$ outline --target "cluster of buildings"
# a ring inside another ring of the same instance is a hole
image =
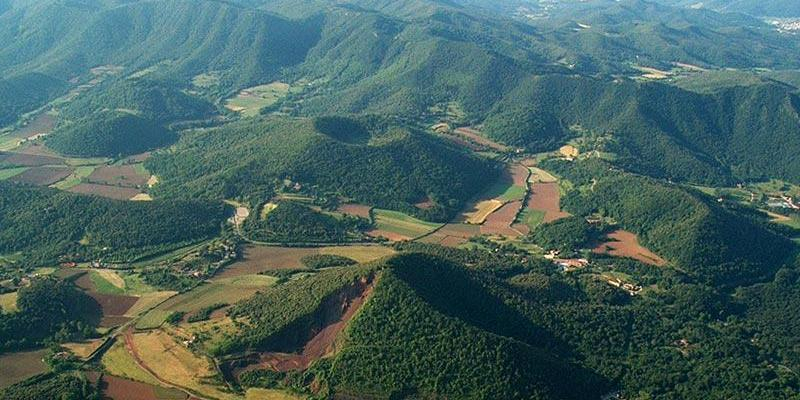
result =
[[[625,282],[619,279],[614,278],[606,281],[611,285],[627,292],[629,295],[634,296],[641,292],[643,288],[641,286],[634,284]]]
[[[785,195],[781,195],[780,197],[772,197],[767,200],[768,207],[773,208],[780,208],[794,210],[800,210],[800,206],[794,202],[793,198]]]

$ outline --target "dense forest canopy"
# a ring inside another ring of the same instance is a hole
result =
[[[206,238],[219,233],[225,210],[221,205],[195,201],[123,202],[13,184],[0,181],[0,253],[26,252],[33,262],[52,261],[61,256],[77,255],[79,260],[94,257],[104,257],[123,262],[141,257],[151,251]]]
[[[797,399],[799,391],[800,210],[800,16],[792,2],[743,0],[569,0],[547,1],[513,0],[0,0],[0,177],[0,397],[86,399],[152,392],[157,397],[257,398],[262,394],[306,398],[447,399]],[[29,356],[46,372],[17,383],[16,358]],[[109,200],[98,187],[139,194],[130,201]]]
[[[156,154],[146,165],[163,180],[156,192],[164,196],[188,195],[219,199],[241,197],[263,202],[286,178],[306,188],[336,194],[368,204],[410,212],[428,219],[445,220],[490,182],[497,173],[493,164],[466,153],[462,150],[423,133],[388,124],[372,133],[367,143],[351,143],[354,136],[363,142],[365,128],[346,119],[337,120],[344,126],[336,129],[356,129],[353,133],[326,134],[318,132],[312,119],[271,118],[263,120],[245,121],[217,128],[193,131],[183,135],[173,151]],[[427,199],[434,203],[434,208],[418,209],[412,206]]]
[[[18,311],[8,314],[0,314],[0,352],[14,351],[39,346],[46,340],[65,341],[80,340],[94,335],[94,330],[102,314],[100,308],[96,301],[76,288],[72,283],[48,278],[35,280],[30,286],[20,289],[16,303]]]

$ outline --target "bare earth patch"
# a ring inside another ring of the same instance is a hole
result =
[[[72,174],[74,170],[72,168],[62,167],[43,166],[28,169],[20,174],[14,176],[9,179],[11,181],[42,186],[49,186],[66,178]]]
[[[355,216],[370,219],[370,212],[373,207],[365,205],[352,203],[344,204],[338,206],[337,211],[343,214]]]
[[[531,185],[531,193],[529,199],[529,208],[545,212],[544,223],[551,222],[569,216],[569,214],[561,211],[560,204],[560,191],[557,183],[536,183]]]
[[[480,230],[482,234],[493,235],[503,235],[512,238],[520,237],[522,233],[512,227],[517,215],[521,209],[523,202],[521,201],[514,201],[505,204],[504,206],[490,215],[481,226]]]
[[[0,162],[7,165],[32,167],[50,165],[63,165],[64,163],[62,159],[55,157],[42,155],[6,152],[0,152]]]
[[[95,195],[112,199],[121,200],[128,200],[140,194],[140,190],[133,188],[112,186],[87,183],[82,183],[67,190],[74,193]]]
[[[24,380],[47,370],[47,366],[42,360],[47,353],[47,350],[32,351],[11,353],[0,355],[0,389]]]
[[[607,254],[619,257],[625,257],[635,259],[643,263],[656,266],[664,266],[667,262],[656,254],[639,244],[638,237],[633,233],[622,230],[617,230],[607,235],[608,241],[602,243],[595,248],[593,252],[599,254]]]
[[[93,183],[114,186],[120,186],[136,188],[142,187],[146,185],[149,177],[138,173],[134,165],[121,165],[117,166],[111,165],[106,165],[95,169],[87,178],[88,183]]]
[[[307,342],[300,353],[288,353],[272,352],[262,353],[258,363],[234,371],[234,377],[248,370],[261,369],[269,369],[280,372],[296,371],[305,370],[315,361],[336,353],[336,339],[356,313],[372,294],[374,287],[375,281],[369,282],[366,278],[361,280],[358,287],[359,293],[352,297],[345,296],[342,300],[341,309],[342,313],[338,320],[324,327]]]

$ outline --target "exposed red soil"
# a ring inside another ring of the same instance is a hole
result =
[[[555,221],[562,218],[568,217],[570,214],[561,211],[560,204],[560,191],[557,183],[535,183],[531,185],[531,192],[529,198],[528,205],[531,209],[545,211],[544,223]]]
[[[65,269],[58,272],[64,271],[62,276],[60,273],[59,276],[63,278],[68,278],[78,274],[82,274],[79,278],[74,281],[75,285],[84,290],[90,292],[96,291],[96,287],[94,283],[90,278],[89,273],[84,270],[70,269]]]
[[[146,185],[149,177],[140,175],[137,172],[135,166],[131,165],[110,166],[106,165],[95,169],[87,178],[88,183],[92,183],[115,186],[133,187],[134,188]]]
[[[141,193],[140,190],[133,188],[102,185],[87,183],[82,183],[67,190],[74,193],[94,195],[119,200],[128,200]]]
[[[643,263],[656,266],[662,266],[666,265],[666,260],[639,244],[638,237],[633,233],[622,230],[617,230],[607,235],[608,241],[601,243],[592,252],[599,254],[607,254],[619,257],[625,257],[635,259]]]
[[[499,209],[490,215],[480,227],[481,234],[494,235],[503,235],[511,238],[515,238],[521,236],[521,233],[512,227],[517,215],[521,209],[523,202],[521,201],[514,201],[505,204]]]
[[[375,281],[371,282],[365,278],[359,282],[357,288],[359,292],[354,296],[344,296],[341,300],[340,317],[334,322],[324,327],[311,338],[305,345],[302,352],[297,354],[274,352],[262,353],[257,363],[235,371],[235,377],[248,370],[259,369],[271,369],[279,372],[298,371],[307,369],[313,362],[330,355],[336,351],[336,340],[338,336],[361,307],[366,302],[373,292]]]
[[[63,160],[59,158],[55,157],[39,155],[7,152],[0,152],[0,162],[8,165],[32,167],[48,165],[63,165]]]
[[[372,209],[372,207],[366,205],[351,203],[339,205],[337,209],[338,212],[345,214],[364,218],[369,219],[370,217],[370,212]]]
[[[530,175],[530,170],[526,167],[520,164],[514,164],[507,170],[511,176],[511,180],[514,186],[527,187],[527,182]]]
[[[20,138],[28,138],[39,135],[49,133],[53,130],[56,121],[56,117],[45,113],[39,115],[25,126],[13,132],[13,136]]]
[[[516,223],[512,225],[512,228],[518,231],[522,234],[524,235],[528,235],[531,231],[529,226],[527,224],[523,223]]]
[[[36,167],[27,170],[9,179],[11,181],[32,184],[42,186],[47,186],[60,181],[71,175],[74,170],[72,168],[58,167]]]
[[[102,376],[101,388],[105,397],[112,400],[160,400],[156,393],[156,388],[151,385],[130,380],[107,375]]]
[[[261,272],[272,270],[291,269],[302,268],[301,257],[320,253],[318,248],[299,248],[248,246],[243,249],[242,260],[235,263],[227,267],[215,277],[222,278],[228,278],[245,275],[257,274]]]
[[[101,307],[103,314],[100,324],[101,327],[112,327],[121,325],[131,320],[131,318],[125,316],[125,313],[137,302],[139,298],[134,296],[114,295],[102,294],[95,292],[87,292],[88,295],[95,299]]]

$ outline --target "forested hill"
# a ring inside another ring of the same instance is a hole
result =
[[[300,184],[304,191],[336,194],[372,205],[409,212],[427,219],[445,220],[462,207],[466,201],[486,187],[499,173],[494,165],[434,137],[383,120],[366,118],[355,120],[340,118],[297,119],[274,117],[262,120],[244,121],[217,128],[184,133],[173,150],[156,153],[146,164],[163,181],[156,188],[159,196],[197,196],[216,199],[239,198],[263,201],[284,185],[284,179]],[[433,201],[433,208],[419,209],[413,205],[428,200]]]
[[[0,181],[0,253],[7,254],[21,252],[32,265],[52,263],[64,256],[61,260],[87,261],[102,257],[109,262],[125,262],[219,234],[225,214],[222,205],[196,201],[121,202],[92,196],[83,196],[51,189],[28,187]]]
[[[68,84],[65,82],[46,75],[35,73],[27,73],[19,75],[5,78],[0,78],[0,126],[4,126],[15,122],[18,117],[24,113],[33,111],[44,103],[56,97],[66,91]]]
[[[706,8],[729,13],[744,13],[757,16],[770,17],[780,17],[787,18],[791,17],[795,18],[800,17],[800,3],[794,0],[771,0],[767,1],[759,0],[711,0],[700,3]],[[663,3],[672,5],[691,6],[699,3],[693,0],[657,0]]]
[[[76,119],[84,118],[105,110],[123,110],[162,124],[178,121],[197,120],[207,118],[216,111],[212,104],[195,96],[190,95],[180,90],[181,85],[177,85],[172,82],[165,82],[146,79],[120,79],[93,88],[69,103],[62,112],[65,118]]]
[[[128,112],[104,111],[78,120],[58,128],[53,134],[47,137],[47,143],[49,147],[63,154],[87,157],[117,157],[142,153],[172,143],[176,138],[176,134],[151,121]]]
[[[765,220],[759,220],[732,206],[722,205],[704,195],[652,179],[616,171],[610,171],[607,164],[595,161],[575,163],[553,161],[547,165],[583,188],[577,188],[566,196],[563,206],[574,215],[587,216],[595,213],[612,218],[626,229],[638,234],[647,246],[676,264],[690,275],[715,286],[734,286],[750,284],[771,277],[781,266],[793,264],[798,254],[796,245],[789,239],[769,229]]]
[[[318,40],[322,20],[315,18],[307,20],[291,21],[257,10],[237,6],[226,2],[206,0],[163,0],[125,3],[112,8],[99,1],[50,1],[36,6],[13,3],[12,9],[0,15],[0,36],[4,43],[0,48],[0,70],[10,69],[37,70],[64,77],[84,73],[91,67],[107,64],[124,65],[137,71],[170,59],[167,69],[188,79],[194,75],[212,70],[225,71],[223,79],[227,84],[241,87],[263,82],[277,73],[280,68],[301,62],[309,48]],[[17,35],[21,29],[29,32],[24,38]]]
[[[619,154],[618,164],[632,170],[654,176],[712,184],[729,184],[740,180],[778,177],[794,181],[800,180],[800,160],[795,156],[800,150],[800,99],[793,88],[773,83],[724,88],[708,93],[695,93],[660,83],[612,82],[594,79],[551,75],[528,79],[513,92],[498,103],[487,119],[485,131],[499,140],[536,151],[551,149],[553,145],[570,137],[569,127],[577,125],[595,134],[610,134],[614,139],[613,151]]]

